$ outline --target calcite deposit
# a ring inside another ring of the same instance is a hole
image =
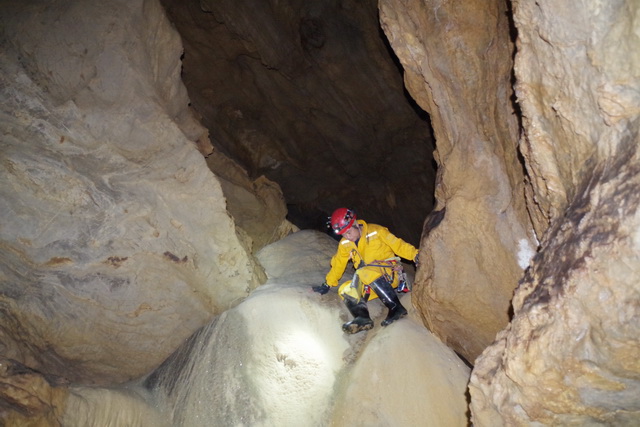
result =
[[[257,254],[268,275],[268,281],[241,303],[206,326],[181,347],[148,379],[148,386],[162,405],[173,425],[337,425],[430,425],[460,427],[467,425],[465,392],[470,369],[448,348],[422,325],[413,314],[387,327],[379,326],[387,312],[377,299],[369,304],[376,327],[364,334],[345,335],[340,327],[347,313],[335,290],[323,296],[312,292],[310,286],[322,277],[337,245],[335,240],[318,231],[302,230],[266,247]],[[407,294],[402,297],[407,306],[411,295]]]

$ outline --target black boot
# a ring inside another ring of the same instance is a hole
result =
[[[350,312],[354,317],[354,319],[348,322],[343,324],[342,328],[345,333],[354,334],[361,331],[369,330],[373,328],[373,322],[369,314],[366,300],[363,299],[358,302],[348,297],[345,297],[344,302]]]
[[[375,291],[379,298],[388,309],[388,314],[386,319],[381,324],[382,326],[386,326],[399,319],[407,315],[407,310],[402,305],[392,286],[384,277],[380,277],[375,281],[370,284],[371,288]]]

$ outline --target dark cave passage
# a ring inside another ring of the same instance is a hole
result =
[[[163,0],[163,4],[182,38],[184,46],[183,78],[194,108],[209,131],[213,146],[245,168],[253,179],[263,175],[280,185],[289,208],[288,219],[300,228],[324,229],[326,218],[338,206],[350,206],[363,218],[387,226],[403,239],[418,245],[424,219],[432,209],[435,176],[434,143],[428,115],[415,104],[403,86],[401,67],[386,39],[378,21],[377,1],[349,2],[324,1],[309,3],[304,1],[266,2],[256,0],[228,1],[191,1]]]

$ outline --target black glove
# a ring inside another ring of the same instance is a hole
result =
[[[414,262],[416,269],[419,267],[419,255],[416,255],[415,259],[414,257]]]
[[[326,282],[321,285],[314,286],[312,287],[313,291],[318,293],[322,295],[326,294],[330,289],[330,287]]]

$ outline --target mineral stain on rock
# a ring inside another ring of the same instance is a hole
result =
[[[168,251],[166,251],[165,253],[164,251],[164,256],[170,260],[176,263],[185,263],[188,261],[188,257],[186,256],[184,256],[181,260],[179,257],[172,253]]]
[[[120,267],[128,258],[128,257],[111,256],[104,262],[116,268]]]
[[[72,264],[73,262],[74,261],[67,257],[53,257],[49,259],[49,260],[46,264],[47,266],[52,267],[60,266],[65,265]]]

